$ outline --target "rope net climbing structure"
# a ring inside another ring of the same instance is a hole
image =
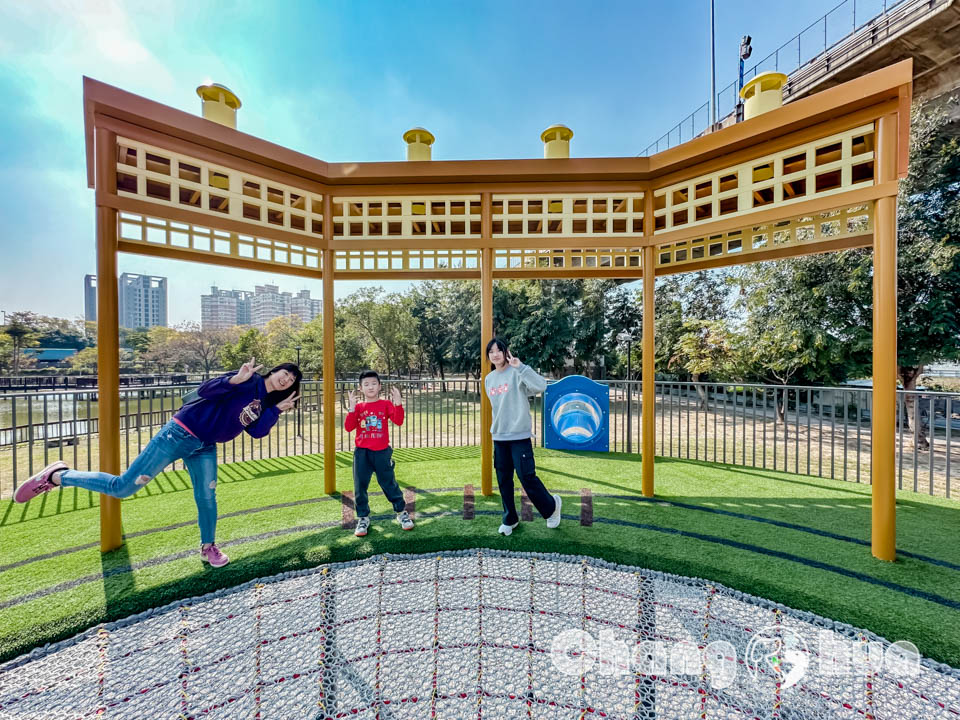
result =
[[[176,603],[103,626],[0,666],[0,718],[122,718],[126,720],[166,718],[617,718],[956,718],[960,709],[960,672],[917,657],[906,644],[893,644],[869,633],[734,591],[717,584],[579,557],[473,550],[417,556],[382,556],[281,575]]]

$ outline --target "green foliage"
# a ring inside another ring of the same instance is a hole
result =
[[[382,288],[362,288],[342,301],[339,306],[343,313],[345,322],[359,330],[367,341],[365,359],[368,366],[391,375],[409,368],[411,360],[415,353],[416,333],[416,324],[411,313],[411,298],[397,293],[384,295]]]
[[[71,357],[67,361],[72,371],[85,374],[95,373],[97,369],[98,355],[96,346],[84,348]]]
[[[235,370],[252,357],[259,363],[266,364],[263,360],[268,358],[269,352],[264,334],[258,328],[249,328],[241,334],[235,342],[227,342],[219,351],[219,359],[222,367],[228,370]]]

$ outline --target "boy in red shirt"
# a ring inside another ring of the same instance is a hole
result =
[[[352,389],[348,394],[348,412],[343,425],[347,433],[357,429],[353,465],[355,505],[358,520],[354,534],[359,537],[366,536],[370,523],[370,511],[367,493],[372,474],[376,473],[378,483],[397,514],[397,519],[403,530],[413,530],[414,524],[405,508],[403,495],[395,479],[392,449],[389,445],[388,419],[398,426],[402,425],[404,414],[401,395],[396,387],[392,388],[391,401],[378,399],[381,387],[379,376],[375,371],[368,370],[361,373],[359,383],[364,402],[357,403],[357,395]]]

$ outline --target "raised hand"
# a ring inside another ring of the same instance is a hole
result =
[[[255,360],[252,356],[248,362],[243,364],[234,376],[229,380],[230,384],[239,384],[248,380],[264,366],[260,365],[255,365]]]
[[[294,408],[296,400],[300,397],[298,393],[289,396],[277,404],[276,406],[281,412],[285,412]]]
[[[516,368],[520,368],[521,362],[518,358],[513,355],[508,351],[507,355],[507,359],[510,366]]]
[[[393,405],[398,406],[402,405],[402,397],[398,388],[395,385],[391,390],[391,401]]]
[[[348,399],[348,412],[352,412],[355,410],[357,399],[357,395],[354,390],[350,390],[347,397]]]

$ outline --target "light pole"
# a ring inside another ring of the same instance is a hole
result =
[[[632,453],[632,395],[630,383],[632,372],[632,343],[634,339],[631,333],[625,331],[618,334],[617,339],[621,344],[626,344],[627,348],[628,367],[626,388],[627,394],[627,452]]]
[[[741,121],[742,117],[742,108],[743,102],[739,94],[743,87],[744,71],[744,61],[750,57],[752,53],[751,39],[751,35],[744,35],[742,38],[739,51],[739,70],[737,92],[737,122]]]
[[[710,132],[716,131],[717,111],[715,60],[715,24],[714,20],[715,16],[714,0],[710,0],[710,70],[711,78],[710,89],[711,93],[710,100],[711,121]]]

